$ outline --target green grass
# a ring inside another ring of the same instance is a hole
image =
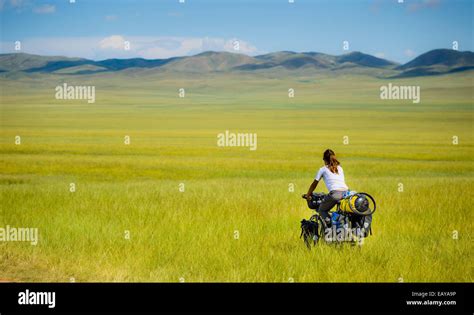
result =
[[[270,74],[260,76],[217,74],[205,76],[148,73],[145,77],[129,71],[121,75],[71,76],[49,75],[0,80],[2,87],[0,152],[1,186],[0,226],[39,227],[40,241],[37,246],[18,242],[0,242],[0,278],[18,281],[138,281],[249,281],[368,281],[396,282],[473,281],[472,198],[474,141],[473,137],[472,72],[446,76],[391,80],[378,80],[362,76],[273,78]],[[378,209],[374,216],[373,234],[362,247],[321,245],[309,252],[299,238],[299,221],[312,215],[299,195],[306,191],[321,163],[322,152],[327,148],[335,150],[343,165],[347,182],[352,189],[368,192],[377,199]],[[96,86],[96,103],[54,100],[54,87],[64,81],[70,84],[92,84]],[[382,101],[378,98],[379,86],[388,83],[421,86],[421,104],[414,104],[408,101]],[[258,133],[258,149],[216,147],[216,135],[224,131]],[[296,89],[296,99],[287,99],[288,88]],[[186,98],[177,98],[180,87],[186,88]],[[131,136],[131,145],[123,145],[124,135]],[[76,193],[68,192],[71,181],[77,185]],[[22,145],[14,145],[15,135],[21,135]],[[452,145],[453,135],[459,136],[459,145]],[[349,145],[343,145],[343,136],[349,136]],[[179,183],[185,183],[185,192],[179,192]],[[404,183],[404,192],[398,192],[398,183]],[[295,185],[294,193],[287,190],[290,183]],[[458,231],[459,239],[452,239],[453,231]],[[125,231],[130,231],[130,239],[125,239]]]

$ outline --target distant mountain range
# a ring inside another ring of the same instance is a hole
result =
[[[297,71],[307,73],[318,71],[326,71],[346,73],[362,73],[376,76],[393,77],[407,77],[443,74],[474,69],[474,53],[469,51],[462,52],[448,49],[436,49],[423,54],[403,65],[359,52],[353,52],[337,56],[314,52],[299,53],[288,51],[276,52],[253,57],[241,54],[226,52],[206,52],[191,56],[149,60],[140,58],[124,59],[109,59],[100,61],[78,58],[57,57],[33,55],[24,53],[0,54],[0,72],[8,72],[72,74],[77,75],[119,71],[129,69],[153,69],[163,71],[170,71],[196,73],[223,72],[260,72]]]

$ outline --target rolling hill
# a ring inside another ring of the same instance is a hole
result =
[[[0,70],[5,72],[12,71],[27,71],[31,69],[46,67],[49,64],[54,64],[59,62],[63,63],[67,65],[69,64],[78,65],[83,64],[88,61],[87,59],[77,58],[72,58],[56,56],[44,56],[34,55],[23,53],[14,53],[10,54],[0,54]]]
[[[255,58],[246,55],[226,52],[218,52],[208,51],[193,56],[176,58],[163,66],[164,69],[169,70],[183,72],[197,72],[199,73],[203,72],[226,71],[232,70],[234,68],[245,64],[257,62]]]
[[[208,51],[193,56],[177,57],[165,59],[145,59],[141,58],[121,59],[110,59],[99,61],[77,58],[41,56],[23,53],[5,54],[0,54],[0,73],[10,73],[14,72],[33,73],[72,74],[70,75],[92,74],[102,72],[112,72],[130,69],[143,69],[152,70],[157,69],[168,72],[193,73],[228,72],[252,72],[269,71],[277,73],[287,71],[296,75],[300,73],[308,74],[329,72],[345,74],[349,73],[369,75],[376,77],[406,77],[443,74],[474,69],[474,53],[469,51],[463,52],[445,49],[436,49],[423,54],[409,62],[402,65],[361,52],[353,52],[337,56],[315,52],[299,52],[283,51],[270,53],[252,57],[243,54]]]
[[[448,49],[436,49],[423,54],[419,56],[407,63],[396,68],[403,72],[397,76],[407,77],[405,76],[416,76],[431,75],[455,72],[474,69],[474,53],[469,51],[462,52]]]
[[[353,52],[349,53],[335,58],[339,64],[343,64],[347,63],[359,66],[371,67],[378,68],[393,67],[397,65],[396,63],[370,55],[359,52]]]

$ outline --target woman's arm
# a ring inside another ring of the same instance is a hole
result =
[[[310,200],[313,192],[316,188],[318,184],[318,181],[316,180],[314,180],[310,186],[308,190],[308,193],[306,195],[306,199]]]

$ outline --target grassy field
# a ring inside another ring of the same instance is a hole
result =
[[[206,77],[152,72],[141,74],[129,71],[119,75],[72,76],[48,75],[2,79],[0,152],[1,186],[0,226],[37,227],[41,241],[35,246],[22,242],[0,242],[0,278],[16,281],[115,281],[188,282],[237,281],[394,282],[473,281],[473,163],[474,149],[473,126],[473,73],[468,72],[447,76],[392,80],[379,80],[362,76],[275,78],[269,74],[258,76],[213,74]],[[369,193],[377,199],[378,209],[374,216],[373,235],[360,247],[323,245],[308,251],[299,237],[299,221],[312,215],[300,195],[306,191],[316,171],[322,164],[322,152],[329,147],[335,150],[345,170],[346,181],[352,189]],[[54,86],[63,83],[96,85],[96,103],[54,100]],[[401,85],[421,85],[421,104],[414,104],[410,101],[380,101],[379,87],[390,83]],[[225,131],[258,133],[258,150],[252,151],[243,147],[217,147],[216,135]],[[295,88],[295,99],[287,98],[288,88]],[[185,88],[186,96],[178,99],[178,88]],[[124,136],[130,136],[131,145],[124,145]],[[70,183],[76,183],[76,192],[69,192]],[[14,145],[16,135],[21,136],[21,145]],[[459,144],[452,144],[453,136],[458,136]],[[289,184],[295,184],[294,192],[289,191]],[[350,144],[342,144],[346,135]]]

